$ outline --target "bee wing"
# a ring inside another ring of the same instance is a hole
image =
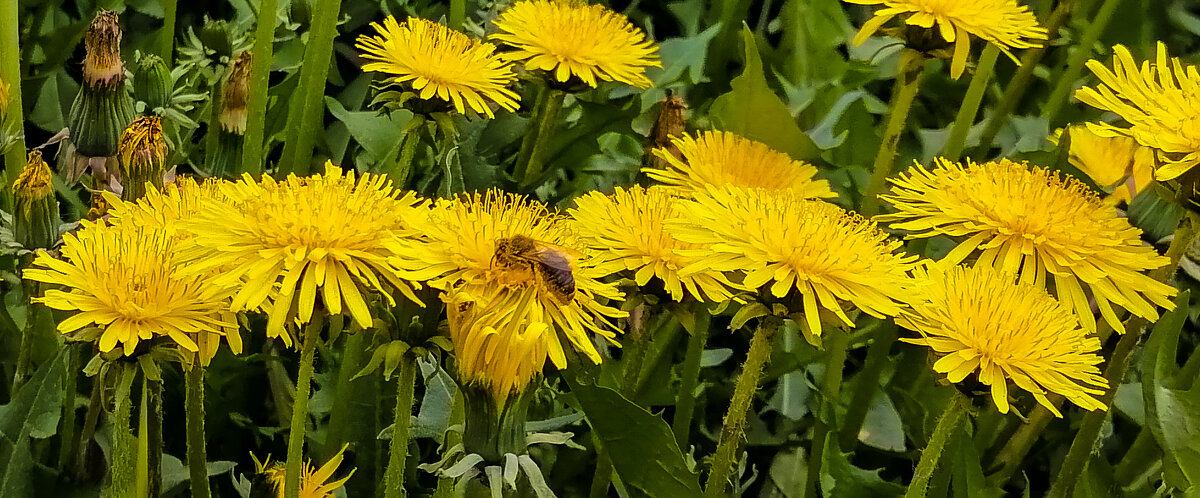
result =
[[[539,254],[538,261],[550,269],[563,272],[571,272],[573,266],[570,258],[567,253],[554,249],[542,249]]]

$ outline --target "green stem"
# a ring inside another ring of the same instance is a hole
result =
[[[206,465],[207,461],[206,452],[204,392],[204,382],[205,368],[197,363],[185,372],[186,392],[186,406],[185,410],[186,422],[187,461],[189,470],[191,494],[193,498],[206,498],[210,497],[210,491]]]
[[[968,404],[963,396],[956,390],[952,390],[952,394],[943,412],[939,417],[933,433],[927,445],[923,450],[912,480],[904,496],[906,498],[922,498],[926,496],[929,482],[935,471],[942,452],[957,426],[960,420],[967,412]]]
[[[843,420],[843,424],[840,430],[839,446],[848,452],[857,442],[859,433],[864,422],[868,408],[880,386],[879,381],[884,369],[889,363],[888,353],[899,336],[899,328],[893,323],[889,322],[883,324],[876,333],[874,340],[869,347],[863,368],[855,377],[855,383],[851,401]]]
[[[320,338],[323,321],[315,317],[305,329],[296,386],[294,393],[285,471],[284,498],[298,498],[301,484],[301,472],[308,414],[308,407],[316,348]]]
[[[789,79],[795,84],[804,84],[811,81],[811,62],[807,56],[808,52],[809,34],[806,29],[805,20],[810,11],[809,2],[805,0],[787,0],[782,9],[781,15],[784,22],[784,38],[783,45],[788,51],[788,59],[785,67],[788,71]]]
[[[57,469],[64,474],[73,455],[75,455],[78,443],[75,437],[76,411],[78,366],[78,347],[71,343],[66,343],[64,353],[67,357],[63,391],[63,410],[60,428],[61,443]]]
[[[1049,126],[1053,129],[1057,126],[1058,115],[1063,105],[1068,103],[1070,99],[1070,93],[1080,76],[1086,61],[1092,56],[1092,48],[1109,23],[1121,0],[1106,0],[1092,17],[1092,21],[1081,37],[1074,51],[1070,53],[1066,69],[1058,79],[1046,102],[1043,112]]]
[[[112,464],[110,468],[111,475],[108,496],[123,497],[134,495],[136,491],[137,441],[130,428],[132,410],[131,389],[137,369],[135,365],[127,362],[116,362],[111,365],[119,375],[114,395],[114,408],[112,426]]]
[[[974,121],[993,73],[994,67],[1000,52],[996,44],[988,43],[984,49],[977,64],[975,73],[959,110],[942,153],[943,157],[949,160],[958,160],[965,146],[968,133]]]
[[[1051,42],[1047,41],[1040,47],[1028,49],[1022,54],[1020,66],[1009,81],[999,102],[993,109],[981,136],[979,145],[975,152],[979,155],[985,155],[990,149],[997,135],[1009,116],[1020,102],[1033,79],[1034,73],[1047,50],[1046,46]],[[1072,0],[1059,2],[1045,24],[1048,32],[1051,37],[1055,36],[1067,18],[1072,7],[1076,2]]]
[[[758,389],[758,382],[764,367],[770,359],[774,341],[781,324],[777,318],[770,317],[760,321],[759,327],[752,338],[747,358],[736,383],[729,410],[725,417],[718,446],[714,454],[712,467],[705,485],[704,496],[708,498],[723,497],[736,461],[735,457],[745,429],[747,414],[750,409],[753,398]]]
[[[447,26],[452,29],[457,30],[462,30],[465,18],[466,6],[466,0],[450,0],[449,5],[447,21]]]
[[[325,437],[324,453],[331,456],[338,451],[347,440],[346,433],[350,418],[358,418],[358,413],[352,406],[352,402],[357,399],[355,388],[357,384],[350,381],[359,368],[359,363],[364,347],[364,341],[367,331],[359,330],[347,334],[346,339],[343,343],[341,363],[338,368],[337,384]]]
[[[87,481],[89,456],[92,445],[91,443],[99,420],[100,413],[103,409],[102,395],[104,388],[103,375],[94,379],[92,389],[84,419],[84,424],[78,440],[78,449],[75,459],[73,474],[75,481]]]
[[[1146,475],[1147,471],[1157,464],[1161,464],[1161,452],[1149,429],[1142,429],[1136,438],[1119,462],[1113,469],[1114,480],[1122,488],[1136,487],[1139,476]]]
[[[824,370],[819,388],[822,395],[821,413],[814,419],[813,435],[809,453],[804,496],[815,496],[818,488],[826,438],[835,429],[828,425],[836,419],[844,368],[850,341],[849,331],[836,328],[827,332],[827,337],[823,337],[825,353]]]
[[[541,177],[549,146],[555,127],[559,124],[557,119],[562,107],[566,94],[561,90],[545,87],[540,90],[533,123],[532,133],[528,133],[523,139],[513,178],[519,182],[522,190],[526,190],[534,187],[533,183]]]
[[[400,498],[404,496],[405,467],[408,454],[408,445],[410,433],[410,420],[413,408],[416,373],[417,368],[415,359],[406,353],[401,360],[397,377],[396,398],[392,436],[390,443],[388,464],[385,476],[385,498]]]
[[[899,69],[882,139],[874,161],[872,174],[863,194],[860,212],[865,216],[872,216],[878,212],[879,206],[878,194],[883,190],[887,177],[891,174],[901,135],[906,127],[910,109],[918,91],[925,61],[924,55],[915,50],[904,48],[899,56]]]
[[[172,66],[173,56],[173,46],[175,30],[177,7],[177,0],[161,0],[161,5],[164,15],[163,20],[164,24],[161,29],[158,48],[158,55],[170,66]]]
[[[147,380],[147,406],[148,411],[146,419],[147,461],[147,486],[148,492],[146,496],[156,498],[161,496],[163,442],[163,385],[161,380]]]
[[[263,169],[265,127],[270,69],[273,61],[273,46],[278,0],[262,0],[259,6],[249,79],[249,95],[247,101],[247,124],[241,160],[241,171],[255,175],[260,174]]]
[[[151,497],[149,486],[150,449],[149,432],[149,415],[148,401],[150,394],[149,379],[143,374],[142,390],[139,405],[138,430],[137,434],[136,497]]]
[[[999,466],[998,470],[988,476],[988,481],[990,485],[998,487],[1002,486],[1010,480],[1024,461],[1025,457],[1042,434],[1048,423],[1056,418],[1049,410],[1039,404],[1033,411],[1026,422],[1007,440],[994,459],[994,466]],[[1052,403],[1059,407],[1065,400],[1058,396],[1050,397]]]
[[[1073,440],[1047,496],[1057,498],[1068,496],[1082,473],[1089,458],[1099,441],[1101,430],[1109,413],[1116,388],[1124,377],[1130,357],[1138,342],[1147,323],[1145,319],[1135,316],[1126,321],[1126,333],[1120,338],[1109,360],[1104,377],[1111,388],[1100,396],[1100,401],[1105,405],[1105,409],[1088,412]],[[1182,257],[1200,229],[1200,218],[1190,210],[1185,210],[1185,216],[1178,227],[1166,254],[1171,263],[1152,272],[1151,277],[1165,282],[1174,274]]]
[[[24,129],[23,106],[21,86],[20,46],[19,37],[20,21],[18,13],[18,1],[5,1],[0,3],[0,79],[8,88],[9,100],[6,107],[6,116],[0,128],[0,135],[11,131],[20,137],[9,147],[4,156],[5,167],[3,176],[0,178],[5,186],[11,185],[10,175],[14,175],[22,169],[26,159],[26,147],[23,133]],[[1,189],[6,211],[11,209],[11,199],[8,188]]]
[[[696,403],[695,390],[699,380],[699,375],[701,368],[701,360],[709,332],[711,316],[704,305],[696,305],[693,310],[693,317],[695,321],[695,326],[690,335],[681,374],[681,384],[677,394],[675,414],[672,423],[672,430],[679,447],[684,450],[688,449],[691,425]]]
[[[320,127],[325,107],[325,86],[331,62],[333,45],[341,0],[316,0],[314,6],[296,94],[292,109],[288,117],[288,131],[278,172],[280,176],[293,172],[299,175],[308,175],[317,131]]]

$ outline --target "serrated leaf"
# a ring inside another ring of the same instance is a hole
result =
[[[34,495],[31,485],[33,458],[29,453],[30,438],[45,438],[55,434],[61,413],[62,379],[65,368],[60,355],[39,367],[35,373],[15,394],[10,403],[0,406],[0,496],[8,498],[20,498]]]
[[[878,471],[861,469],[851,464],[846,454],[841,452],[836,443],[836,431],[826,438],[821,469],[820,486],[824,496],[834,496],[848,498],[877,498],[903,495],[906,489],[901,485],[883,480],[879,475]]]
[[[1163,452],[1164,476],[1167,483],[1180,490],[1186,490],[1200,483],[1200,403],[1200,383],[1194,383],[1192,388],[1186,391],[1169,388],[1173,374],[1178,371],[1176,356],[1180,333],[1187,318],[1190,292],[1185,290],[1175,299],[1175,310],[1166,314],[1156,323],[1146,344],[1142,362],[1143,384],[1146,424]]]

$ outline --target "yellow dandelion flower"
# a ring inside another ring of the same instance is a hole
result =
[[[596,267],[603,273],[631,272],[634,280],[640,286],[645,286],[654,278],[658,278],[673,301],[682,301],[687,296],[703,302],[725,302],[732,298],[731,289],[738,288],[720,271],[700,271],[682,277],[679,271],[692,263],[694,259],[681,255],[680,249],[699,249],[696,245],[679,242],[664,227],[665,220],[678,217],[675,197],[664,187],[645,188],[637,186],[627,189],[617,187],[613,195],[590,192],[576,199],[576,207],[568,212],[575,221],[582,243],[594,250],[597,260]]]
[[[956,265],[974,253],[978,253],[977,265],[990,266],[1007,273],[1019,273],[1022,281],[1041,287],[1047,285],[1047,273],[1052,278],[1056,296],[1067,309],[1077,314],[1086,330],[1096,331],[1096,321],[1089,304],[1089,294],[1107,323],[1123,334],[1124,329],[1113,307],[1119,307],[1154,322],[1158,317],[1156,306],[1172,309],[1176,288],[1157,281],[1143,272],[1166,265],[1168,260],[1140,241],[1141,232],[1077,180],[1063,177],[1046,169],[1004,159],[980,164],[968,160],[964,165],[938,158],[932,171],[920,165],[891,180],[895,187],[893,195],[881,196],[899,211],[877,219],[892,222],[895,229],[912,231],[910,238],[944,235],[963,239],[942,261],[946,265]]]
[[[1112,193],[1105,199],[1112,203],[1128,202],[1152,182],[1154,174],[1154,162],[1153,151],[1136,143],[1132,138],[1123,136],[1107,137],[1098,135],[1085,125],[1072,125],[1067,128],[1070,135],[1069,162],[1099,185]],[[1056,146],[1061,139],[1062,130],[1057,130],[1050,139]]]
[[[1111,71],[1098,60],[1089,60],[1087,65],[1101,82],[1094,87],[1082,87],[1074,95],[1082,102],[1097,108],[1113,112],[1129,123],[1128,129],[1102,123],[1088,123],[1089,128],[1100,137],[1131,136],[1141,145],[1157,150],[1157,159],[1161,162],[1155,173],[1155,178],[1162,181],[1174,179],[1200,163],[1200,129],[1194,117],[1200,114],[1200,73],[1194,65],[1185,65],[1177,58],[1168,58],[1165,44],[1158,42],[1156,59],[1138,64],[1123,45],[1114,46],[1113,67]]]
[[[499,31],[490,37],[511,47],[513,51],[503,54],[511,60],[524,61],[525,69],[546,71],[556,82],[567,83],[576,78],[591,87],[596,87],[598,80],[622,82],[640,88],[647,88],[653,83],[644,75],[647,67],[661,67],[653,42],[647,38],[644,32],[629,22],[628,18],[601,5],[592,5],[576,0],[522,0],[501,13],[494,23]]]
[[[99,328],[98,346],[102,352],[108,352],[120,345],[125,355],[132,355],[141,341],[165,336],[186,351],[198,353],[205,362],[214,354],[223,335],[235,353],[242,349],[235,315],[228,310],[232,288],[220,284],[211,273],[186,273],[182,271],[188,263],[179,254],[175,239],[157,230],[132,225],[118,226],[82,221],[80,231],[64,234],[63,261],[43,252],[39,253],[32,268],[25,271],[24,278],[66,288],[48,290],[43,297],[33,300],[51,308],[75,313],[58,324],[58,331],[63,334],[73,334],[89,328]]]
[[[547,345],[553,332],[546,321],[536,321],[523,326],[520,322],[523,316],[513,315],[511,311],[541,306],[533,293],[485,283],[463,284],[447,292],[445,296],[450,338],[454,346],[455,362],[460,383],[485,387],[497,404],[502,404],[509,396],[522,392],[542,371],[548,357]],[[537,316],[540,312],[534,311],[530,315]]]
[[[389,289],[397,290],[415,302],[419,302],[408,284],[399,278],[397,271],[388,261],[382,242],[405,230],[405,213],[421,203],[411,192],[401,195],[385,176],[366,174],[358,176],[327,162],[324,174],[302,178],[292,175],[279,182],[267,176],[257,181],[245,174],[240,181],[218,183],[220,200],[202,203],[201,209],[182,226],[191,233],[195,248],[189,253],[197,270],[221,269],[221,282],[239,286],[232,303],[234,311],[262,309],[269,312],[267,333],[291,345],[291,337],[283,327],[293,318],[301,324],[311,322],[319,293],[326,312],[337,315],[346,311],[360,327],[369,328],[372,322],[367,293],[374,291],[394,305]]]
[[[357,469],[352,467],[346,476],[335,480],[331,480],[334,474],[342,464],[347,447],[345,444],[339,452],[319,468],[315,468],[311,462],[305,462],[301,467],[301,480],[299,498],[331,498],[335,496],[334,492],[343,486],[353,475]],[[286,472],[285,464],[281,462],[271,462],[269,455],[263,462],[258,461],[257,457],[251,455],[256,467],[256,472],[264,477],[264,481],[273,491],[273,495],[277,498],[283,498]]]
[[[410,17],[403,24],[390,16],[381,23],[373,23],[377,36],[359,36],[356,46],[364,52],[362,58],[370,62],[363,66],[363,71],[378,72],[388,75],[385,82],[412,88],[422,100],[437,99],[453,106],[458,113],[466,113],[468,107],[474,112],[494,117],[489,102],[514,112],[518,106],[519,95],[506,87],[517,79],[510,66],[496,55],[494,45],[474,40],[462,33],[428,20]]]
[[[936,26],[938,33],[945,42],[954,44],[951,72],[952,78],[957,78],[964,72],[970,47],[970,36],[975,36],[994,45],[1015,62],[1020,63],[1009,49],[1022,49],[1041,46],[1040,40],[1048,40],[1047,30],[1039,25],[1035,17],[1026,6],[1020,4],[1015,0],[844,0],[849,3],[867,5],[884,5],[862,27],[852,41],[858,46],[890,20],[903,15],[905,24],[932,30]]]
[[[412,227],[421,236],[409,238],[394,237],[387,245],[394,256],[389,262],[404,271],[405,278],[425,282],[447,294],[442,299],[448,303],[462,304],[464,298],[452,292],[460,288],[490,303],[495,296],[493,288],[509,289],[503,302],[514,307],[499,308],[504,319],[490,325],[503,335],[524,336],[530,330],[545,327],[544,342],[549,357],[558,368],[566,367],[566,358],[557,331],[561,331],[574,347],[598,364],[601,359],[588,334],[594,333],[612,341],[616,331],[609,318],[624,317],[625,313],[606,304],[622,297],[615,285],[601,282],[606,273],[595,265],[595,260],[579,252],[581,247],[569,224],[560,216],[551,214],[543,204],[514,194],[489,191],[455,199],[439,201],[424,217],[413,218]],[[509,352],[489,351],[504,358]]]
[[[932,268],[928,275],[918,275],[925,284],[910,302],[911,309],[897,319],[898,324],[921,334],[920,338],[902,341],[930,347],[939,358],[933,365],[934,370],[956,384],[975,372],[981,384],[990,386],[992,399],[1001,413],[1009,412],[1008,381],[1032,394],[1038,402],[1057,416],[1063,416],[1047,398],[1048,393],[1058,394],[1087,410],[1107,409],[1095,396],[1102,395],[1109,386],[1097,367],[1104,359],[1099,355],[1100,341],[1080,328],[1076,316],[1039,286],[1015,281],[1015,275],[1002,273],[988,266],[956,267],[948,269]]]
[[[225,180],[210,179],[197,182],[192,176],[180,176],[173,182],[164,186],[163,189],[151,189],[142,197],[135,201],[124,201],[111,192],[102,191],[103,200],[107,203],[106,214],[110,216],[109,223],[114,225],[133,224],[167,232],[170,235],[186,238],[190,236],[190,232],[180,230],[181,222],[186,222],[196,215],[207,202],[215,202],[221,200],[219,185]]]
[[[830,198],[835,196],[826,180],[815,179],[818,169],[809,163],[794,160],[786,154],[774,150],[765,144],[724,131],[706,131],[695,137],[685,133],[671,140],[682,159],[667,148],[657,148],[652,152],[668,165],[664,168],[643,168],[643,172],[656,181],[694,191],[704,191],[708,185],[720,187],[727,185],[750,188],[777,189],[789,189],[804,198]]]
[[[910,281],[907,273],[918,257],[895,253],[903,244],[889,238],[871,222],[829,203],[800,198],[788,192],[733,187],[711,188],[692,199],[679,202],[681,218],[670,224],[676,238],[701,248],[679,251],[695,261],[680,271],[681,277],[704,271],[745,271],[743,286],[760,290],[778,298],[799,294],[798,311],[803,310],[804,319],[798,321],[808,334],[819,337],[821,333],[821,309],[831,312],[844,326],[852,327],[854,323],[842,309],[845,302],[875,317],[897,316]]]

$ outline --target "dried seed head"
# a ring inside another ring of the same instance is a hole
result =
[[[144,194],[145,183],[149,182],[161,189],[168,147],[162,131],[161,120],[158,116],[150,115],[138,117],[126,128],[121,138],[119,149],[119,156],[122,182],[124,187],[123,196],[127,200],[133,200]]]
[[[647,167],[663,167],[662,159],[653,155],[652,150],[660,148],[666,149],[673,157],[681,158],[678,148],[672,143],[672,139],[683,134],[685,130],[686,120],[684,112],[688,107],[683,98],[678,95],[669,92],[665,98],[659,102],[659,112],[654,124],[650,131],[649,140],[649,145],[646,149],[642,164]]]
[[[120,54],[121,31],[116,12],[107,10],[100,10],[87,30],[85,40],[86,54],[83,71],[85,84],[108,87],[114,86],[122,82],[124,78],[124,66]]]
[[[53,172],[43,159],[41,150],[35,149],[28,153],[27,161],[13,186],[14,195],[13,232],[15,240],[27,249],[50,248],[57,240],[59,223],[58,206],[52,183]]]
[[[249,91],[249,77],[252,55],[249,51],[244,51],[237,56],[230,66],[222,90],[222,109],[219,115],[219,121],[224,131],[237,134],[245,134],[247,122],[247,99]]]

